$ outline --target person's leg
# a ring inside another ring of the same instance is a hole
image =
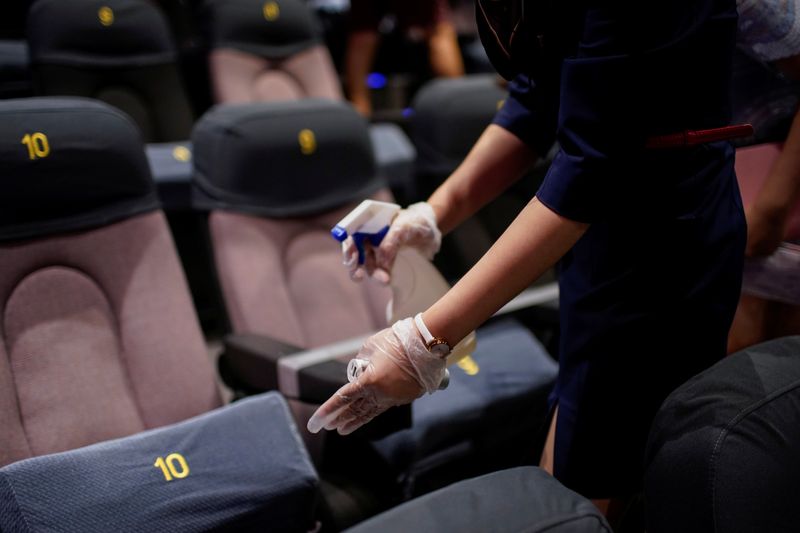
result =
[[[548,432],[546,437],[545,444],[540,457],[539,467],[552,475],[554,471],[554,461],[555,437],[558,412],[558,407],[557,404],[554,408]]]
[[[445,21],[441,21],[429,30],[427,38],[429,53],[429,61],[433,74],[438,77],[456,77],[464,75],[464,67],[463,62],[458,44],[457,35],[455,30],[451,23]]]
[[[766,325],[769,304],[766,300],[753,296],[742,294],[728,337],[727,353],[733,353],[765,340],[767,336]]]
[[[372,109],[369,88],[366,83],[366,79],[374,60],[379,40],[377,31],[353,31],[348,37],[345,61],[345,83],[349,99],[353,105],[362,115],[369,116]]]
[[[540,458],[539,467],[552,475],[554,474],[555,438],[557,426],[558,412],[558,406],[556,405],[553,410],[553,412],[545,442]],[[610,508],[613,510],[614,506],[611,505],[612,499],[593,499],[592,501],[595,505],[604,515],[608,516]]]

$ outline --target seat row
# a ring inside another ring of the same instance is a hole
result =
[[[0,153],[4,190],[0,198],[1,407],[0,510],[3,531],[98,530],[113,522],[118,530],[164,529],[207,531],[233,524],[242,531],[268,523],[276,530],[307,530],[318,520],[334,531],[405,499],[469,475],[535,461],[535,439],[556,367],[533,336],[512,322],[496,322],[478,332],[478,348],[468,366],[453,368],[450,389],[387,415],[365,433],[345,438],[297,433],[312,409],[344,381],[343,361],[293,356],[295,348],[313,348],[342,336],[359,336],[379,327],[387,295],[377,286],[352,284],[340,267],[338,246],[324,233],[362,197],[390,198],[376,173],[365,122],[347,106],[328,101],[219,107],[202,119],[194,131],[196,194],[208,207],[214,255],[235,331],[225,356],[228,379],[244,394],[273,388],[285,394],[255,397],[218,411],[221,401],[186,286],[158,200],[136,126],[116,109],[88,99],[34,99],[0,102]],[[709,522],[724,532],[769,520],[771,531],[791,531],[797,493],[788,485],[796,476],[800,389],[800,340],[792,337],[736,354],[684,385],[667,400],[655,424],[647,457],[646,498],[650,531],[708,531]],[[454,497],[510,491],[510,499],[493,500],[509,517],[490,521],[500,529],[520,519],[551,528],[553,510],[588,519],[577,531],[605,531],[607,527],[585,501],[525,468],[437,492],[361,527],[382,530],[391,524],[417,524],[436,510],[436,523],[464,514],[446,512]],[[502,507],[523,497],[539,503],[523,509]],[[312,502],[321,489],[323,498],[316,514]]]
[[[8,366],[3,391],[16,391],[7,406],[20,415],[1,449],[3,464],[46,453],[58,452],[176,422],[220,405],[207,355],[135,125],[116,109],[92,100],[35,98],[2,102],[4,179],[10,190],[2,199],[2,295]],[[376,174],[366,123],[348,105],[318,100],[284,104],[253,104],[215,108],[199,122],[193,133],[196,201],[210,210],[208,221],[216,266],[232,328],[223,359],[224,377],[242,395],[268,390],[282,390],[301,426],[316,406],[345,382],[345,363],[329,357],[301,363],[298,351],[364,335],[386,326],[387,289],[373,284],[354,285],[340,266],[339,248],[327,231],[364,197],[391,200],[384,181]],[[349,516],[358,517],[472,474],[531,462],[556,365],[534,337],[514,321],[494,322],[478,334],[479,347],[468,363],[452,370],[449,390],[442,398],[425,397],[408,408],[398,408],[360,437],[348,440],[302,433],[322,475],[369,488],[374,497],[366,504],[353,500]]]
[[[148,156],[164,207],[173,212],[192,207],[190,189],[192,144],[188,141],[194,120],[167,22],[161,12],[147,0],[82,0],[67,3],[54,0],[37,0],[29,10],[27,35],[36,94],[47,96],[81,96],[99,99],[124,111],[137,123],[148,145]],[[312,11],[302,0],[217,0],[205,3],[203,10],[210,42],[209,75],[216,103],[242,103],[260,101],[288,101],[314,97],[343,101],[339,82]],[[438,80],[422,91],[411,109],[410,141],[399,127],[389,123],[371,124],[370,131],[376,160],[393,193],[404,204],[423,199],[459,164],[503,100],[504,92],[489,75],[457,80]],[[501,207],[490,208],[446,240],[440,266],[451,279],[460,276],[483,253],[535,191],[538,180],[528,180],[504,197]],[[188,87],[194,93],[202,88]]]

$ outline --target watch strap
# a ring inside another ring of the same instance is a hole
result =
[[[435,347],[442,346],[446,348],[444,355],[449,354],[452,348],[448,342],[443,338],[439,337],[435,337],[432,335],[422,319],[422,313],[418,313],[414,318],[415,324],[422,337],[428,351],[433,353]]]

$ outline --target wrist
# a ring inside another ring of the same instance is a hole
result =
[[[414,318],[414,322],[426,348],[430,353],[442,359],[446,359],[452,350],[452,345],[444,338],[433,335],[427,327],[422,316],[422,313],[418,313]]]
[[[433,393],[441,387],[446,373],[445,368],[446,364],[444,359],[429,352],[413,318],[407,318],[398,321],[391,327],[403,350],[405,357],[398,361],[398,365],[409,373],[426,392]]]

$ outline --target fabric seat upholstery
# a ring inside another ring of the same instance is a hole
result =
[[[221,402],[210,361],[204,356],[205,348],[166,222],[158,207],[138,132],[122,113],[103,104],[81,99],[32,99],[3,101],[0,111],[4,189],[0,202],[0,284],[0,425],[0,465],[33,456],[60,451],[173,423],[218,407]],[[46,156],[33,159],[20,139],[32,131],[45,135],[50,149]]]
[[[210,0],[206,5],[206,17],[210,32],[212,50],[208,58],[215,98],[218,103],[244,103],[258,101],[274,101],[310,98],[344,99],[328,49],[323,44],[317,22],[311,9],[299,0],[274,0],[266,3],[259,0]]]

